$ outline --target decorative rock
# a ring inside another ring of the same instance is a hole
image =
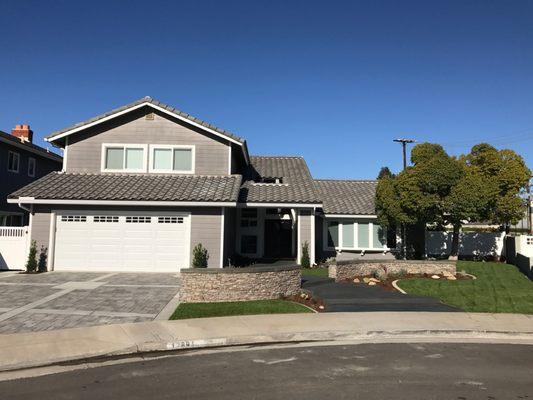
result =
[[[458,279],[454,276],[447,276],[446,279],[449,280],[454,281]]]
[[[366,277],[364,277],[363,280],[364,283],[369,283],[370,282],[370,278]]]
[[[432,275],[431,277],[432,279],[436,279],[437,280],[441,278],[437,275]]]
[[[319,305],[319,307],[317,307],[321,310],[324,310],[325,307],[323,305]]]
[[[373,278],[369,278],[369,281],[372,282],[379,283],[380,281],[379,279]]]
[[[369,281],[368,284],[369,286],[373,286],[377,284],[376,283],[375,281]]]
[[[356,278],[352,281],[355,283],[360,283],[360,279],[358,278]]]

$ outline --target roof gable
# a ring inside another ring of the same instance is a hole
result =
[[[147,106],[197,127],[214,135],[225,139],[232,143],[241,146],[246,162],[249,163],[249,158],[246,140],[231,133],[199,119],[191,115],[153,99],[148,96],[141,99],[87,120],[57,131],[45,137],[46,141],[54,143],[73,134],[113,119],[143,107]]]

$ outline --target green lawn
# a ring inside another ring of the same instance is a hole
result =
[[[300,313],[309,313],[314,312],[307,308],[297,303],[281,300],[259,300],[255,301],[230,302],[208,303],[183,303],[178,306],[169,320],[225,316],[244,315],[269,314]]]
[[[478,280],[461,280],[455,281],[423,279],[408,279],[400,280],[399,286],[409,294],[430,296],[438,298],[446,304],[471,312],[518,313],[533,314],[533,282],[528,279],[515,267],[511,265],[488,262],[475,262],[459,261],[457,265],[457,271],[463,270],[476,276]]]
[[[302,275],[303,277],[308,276],[323,277],[327,278],[328,276],[328,268],[312,268],[314,269],[308,268],[302,268]]]

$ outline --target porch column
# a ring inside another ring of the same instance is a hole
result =
[[[300,209],[297,211],[298,219],[298,223],[297,230],[298,228],[297,239],[297,262],[301,264],[302,251],[302,247],[307,241],[309,251],[310,263],[312,266],[315,262],[315,224],[314,209]]]

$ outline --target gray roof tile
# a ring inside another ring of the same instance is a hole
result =
[[[160,102],[148,96],[146,96],[138,100],[118,108],[81,122],[60,130],[54,132],[47,136],[48,139],[65,132],[97,121],[130,108],[146,102],[163,108],[169,111],[179,115],[191,121],[213,130],[221,134],[229,137],[243,144],[245,143],[245,140],[232,133],[201,120],[166,104]]]
[[[323,211],[327,214],[369,215],[375,215],[375,194],[377,185],[377,181],[363,180],[319,180],[315,180],[316,187],[323,201]]]
[[[33,197],[38,199],[93,200],[155,201],[197,201],[212,202],[216,201],[231,202],[237,201],[241,179],[241,175],[219,176],[169,175],[101,174],[66,173],[53,172],[38,180],[18,190],[9,196],[10,198],[27,197]]]
[[[241,202],[255,202],[276,203],[280,202],[295,203],[310,203],[317,204],[321,202],[305,160],[301,157],[273,156],[250,156],[251,164],[244,173],[239,200]],[[260,184],[260,177],[267,178],[282,178],[282,184]]]

